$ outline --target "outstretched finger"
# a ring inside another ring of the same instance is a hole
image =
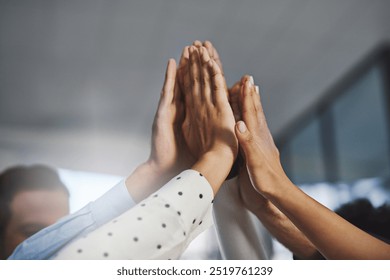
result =
[[[258,158],[257,153],[257,149],[252,132],[248,129],[247,125],[244,121],[240,121],[236,123],[235,128],[235,133],[239,143],[240,147],[243,152],[247,167],[251,167],[254,162],[259,159]]]
[[[188,46],[184,48],[182,57],[180,61],[178,72],[179,76],[179,81],[181,92],[184,98],[185,104],[185,106],[192,106],[193,101],[192,98],[192,93],[191,76],[190,71],[189,52],[189,48]]]
[[[202,42],[198,40],[196,40],[193,42],[193,46],[197,47],[198,48],[202,47]]]
[[[201,103],[201,83],[200,85],[201,77],[201,70],[199,54],[198,50],[194,47],[192,45],[189,49],[189,53],[190,59],[189,67],[191,86],[191,92],[193,104],[194,105],[196,106]]]
[[[212,59],[210,59],[208,64],[209,72],[211,77],[212,89],[212,94],[213,100],[217,106],[225,103],[226,101],[228,104],[228,94],[227,92],[225,80],[223,76],[220,68],[216,62]]]
[[[189,86],[185,84],[186,82],[186,76],[188,71],[187,68],[189,61],[189,47],[187,46],[185,47],[184,47],[180,58],[178,67],[177,72],[179,84],[182,91],[184,91],[186,86]]]
[[[218,65],[220,67],[222,74],[223,75],[224,75],[223,70],[222,63],[220,59],[219,55],[216,49],[211,42],[206,40],[203,45],[205,46],[208,51],[210,55]]]
[[[255,89],[253,83],[253,79],[249,78],[246,78],[243,85],[241,89],[240,98],[242,117],[243,120],[251,131],[254,131],[257,121],[257,114],[254,102],[253,96],[255,93]]]
[[[213,104],[212,103],[211,83],[209,71],[208,66],[208,62],[210,61],[210,57],[208,52],[206,48],[202,46],[199,48],[200,54],[202,77],[201,76],[202,81],[201,84],[202,88],[201,92],[202,96],[202,99],[209,103]]]
[[[164,83],[161,94],[161,100],[164,100],[164,104],[165,103],[169,104],[173,102],[174,96],[174,91],[176,80],[176,63],[174,59],[169,59],[166,70]]]

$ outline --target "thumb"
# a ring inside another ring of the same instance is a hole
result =
[[[235,126],[236,136],[239,142],[240,146],[243,150],[246,156],[247,156],[251,153],[253,142],[253,137],[251,133],[247,128],[247,127],[244,121],[238,121]]]

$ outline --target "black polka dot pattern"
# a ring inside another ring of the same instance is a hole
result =
[[[179,251],[186,246],[177,246],[170,248],[172,243],[170,239],[180,233],[182,242],[186,242],[188,237],[193,238],[194,230],[205,223],[205,213],[210,214],[210,200],[213,204],[212,191],[209,185],[201,173],[191,170],[184,172],[168,183],[168,189],[163,188],[148,198],[119,217],[92,232],[85,238],[76,240],[60,251],[57,258],[62,259],[78,259],[82,258],[89,259],[131,259],[148,258],[148,254],[155,257],[161,257],[163,253],[165,259],[180,255]],[[62,256],[62,250],[69,248],[66,254]],[[165,255],[172,250],[172,255]],[[123,246],[128,246],[126,250],[123,250]],[[194,231],[198,234],[202,231]],[[208,217],[207,222],[211,221]]]

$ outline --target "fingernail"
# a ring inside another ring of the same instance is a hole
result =
[[[249,79],[251,85],[253,86],[254,85],[254,81],[253,76],[250,76]]]
[[[245,133],[246,131],[246,126],[244,122],[240,121],[238,123],[238,128],[240,132],[241,133]]]
[[[255,88],[256,93],[259,94],[259,86],[256,85]]]

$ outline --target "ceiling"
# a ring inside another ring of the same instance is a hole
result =
[[[219,51],[229,86],[245,74],[252,74],[261,90],[263,104],[271,130],[276,135],[288,126],[289,122],[316,101],[325,91],[375,47],[390,38],[390,0],[331,0],[327,1],[285,0],[260,1],[256,0],[228,1],[222,0],[116,1],[93,0],[71,1],[0,1],[0,170],[15,164],[44,163],[64,168],[126,175],[140,162],[146,159],[149,152],[150,130],[162,83],[167,60],[171,57],[178,59],[183,47],[198,39],[212,41]]]

